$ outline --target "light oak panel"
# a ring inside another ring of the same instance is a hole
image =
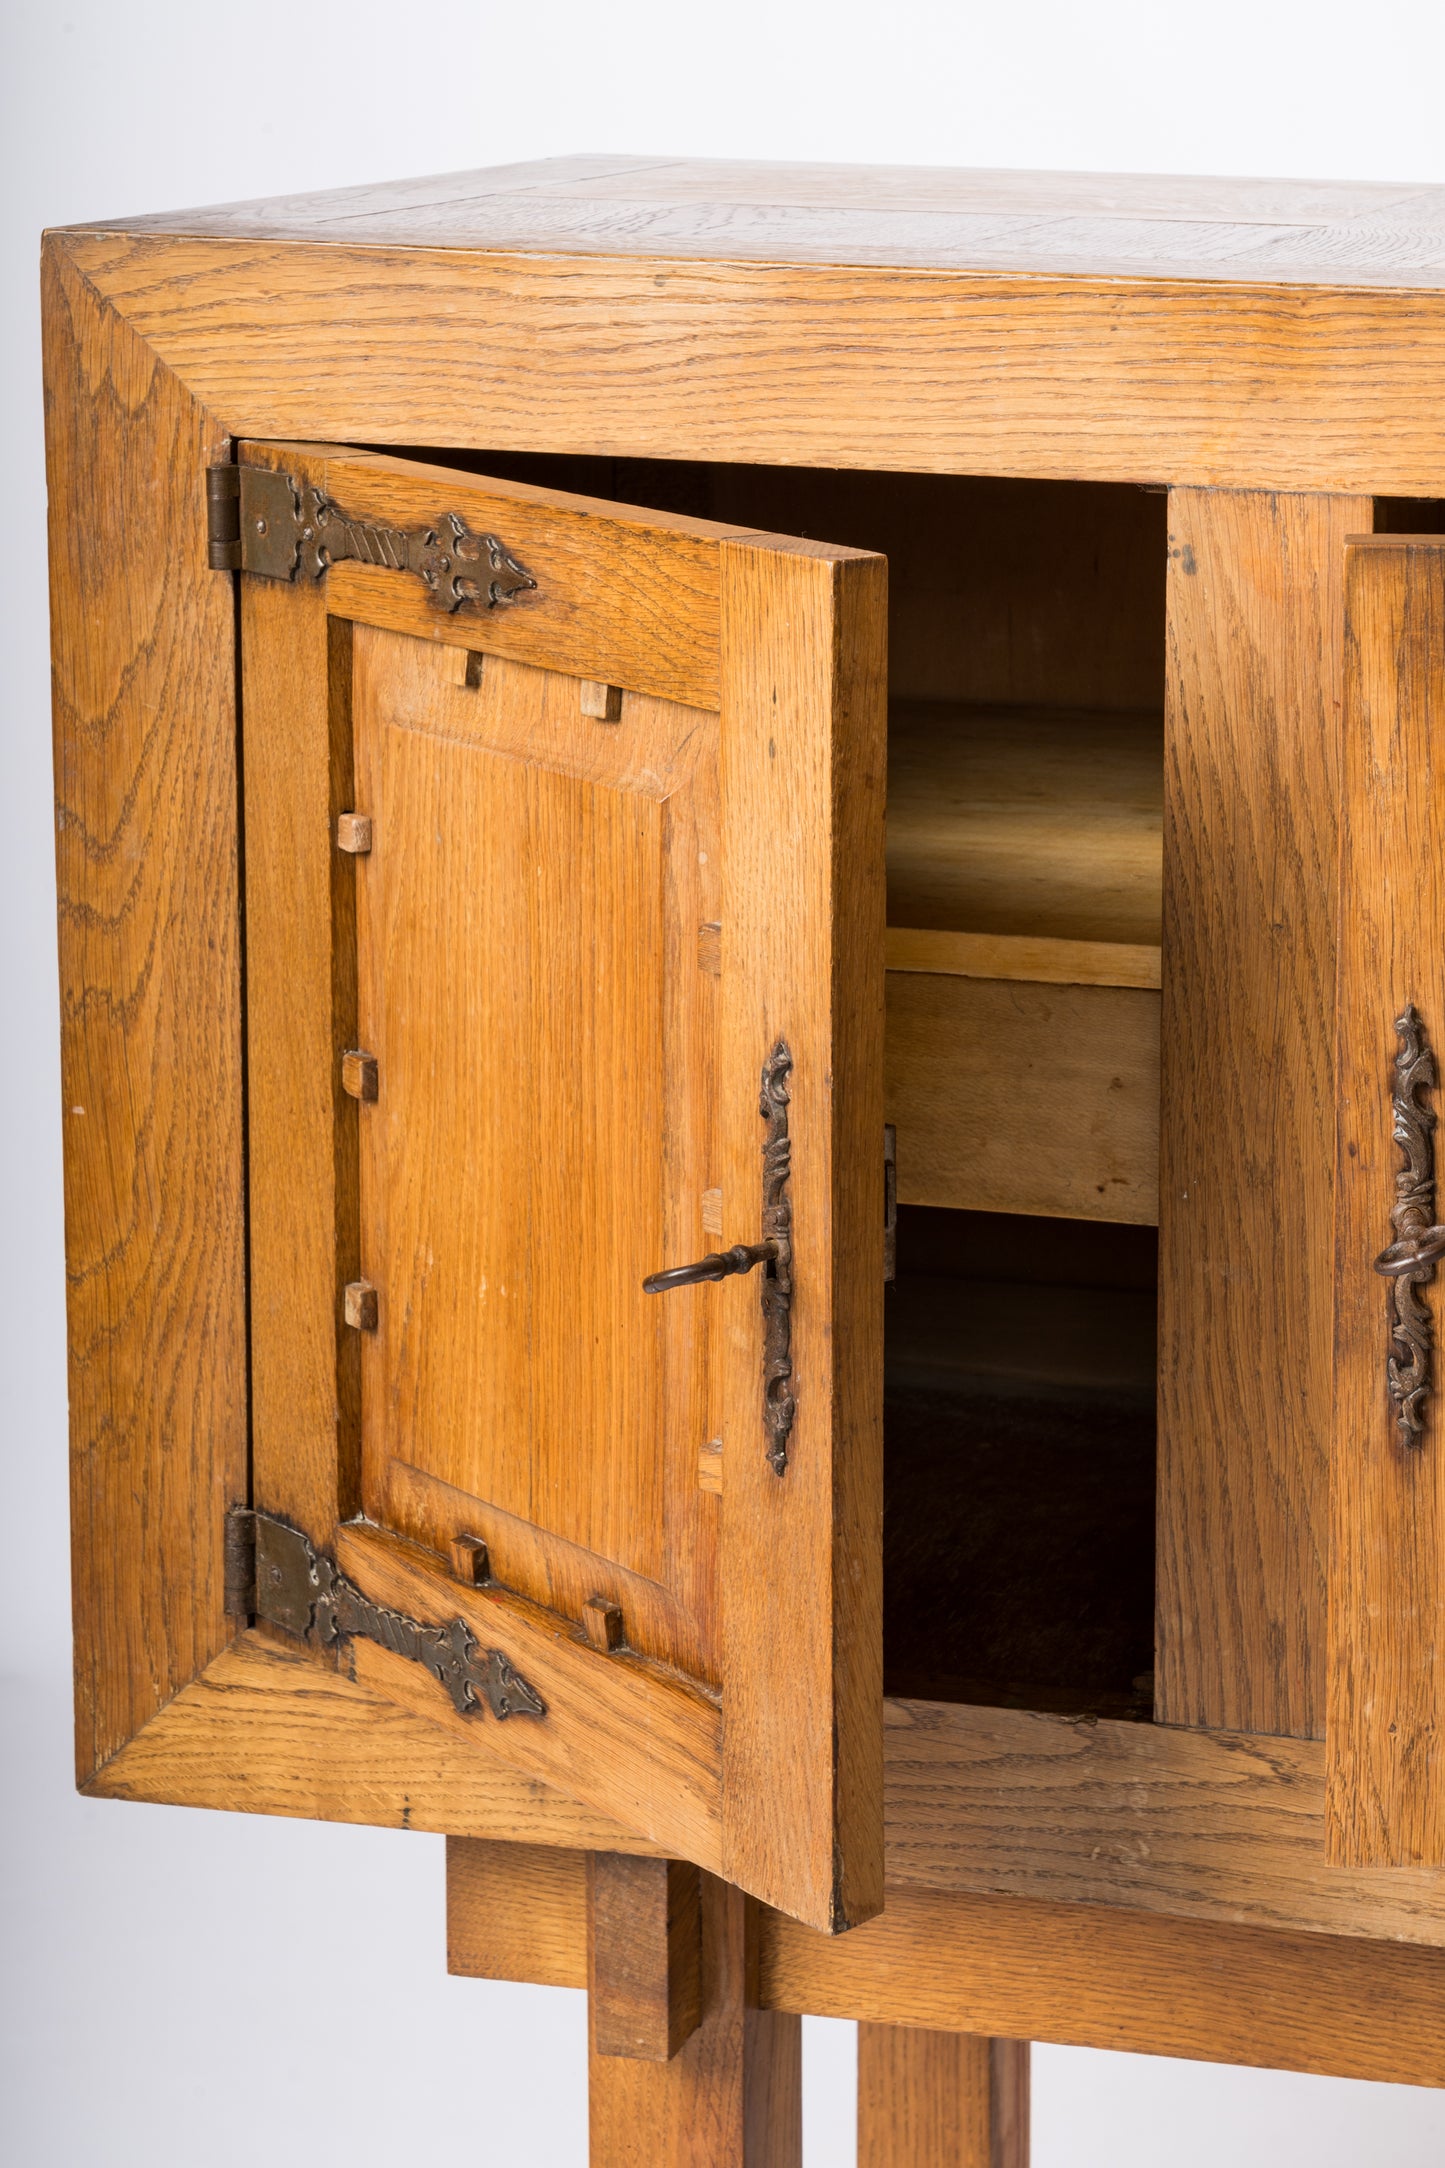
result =
[[[702,1878],[702,2022],[676,2055],[663,2062],[598,2053],[596,1997],[589,1997],[589,2124],[591,2168],[801,2168],[801,2019],[756,2007],[757,1909],[741,1892],[707,1875]]]
[[[224,1648],[235,1630],[223,1612],[222,1510],[245,1487],[247,1446],[234,618],[230,587],[207,572],[203,467],[228,453],[224,420],[206,411],[127,323],[99,301],[62,248],[47,250],[43,266],[68,1329],[77,1772],[84,1781]]]
[[[1159,994],[1136,987],[975,978],[935,971],[888,971],[884,1103],[898,1134],[898,1193],[901,1201],[966,1209],[1154,1223],[1159,1213]]]
[[[763,1332],[756,1283],[733,1278],[721,1288],[724,1483],[720,1559],[724,1700],[724,1870],[729,1878],[835,1932],[875,1911],[882,1898],[881,1618],[884,866],[886,562],[860,553],[778,542],[722,545],[722,796],[725,845],[719,1139],[726,1240],[756,1241],[761,1207],[759,1072],[779,1038],[791,1048],[792,1360],[797,1409],[785,1475],[774,1473],[763,1415]]]
[[[362,1222],[367,1273],[383,1292],[382,1318],[363,1350],[369,1511],[386,1522],[389,1465],[397,1459],[488,1505],[655,1582],[671,1578],[664,1487],[667,1460],[693,1451],[707,1414],[696,1366],[667,1341],[679,1312],[643,1293],[642,1279],[689,1244],[695,1213],[668,1212],[668,1200],[699,1195],[710,1171],[690,1150],[685,1104],[713,1093],[692,1062],[691,1006],[703,996],[692,948],[700,917],[698,852],[717,859],[714,719],[654,703],[606,731],[579,718],[577,680],[493,660],[475,689],[446,683],[434,648],[369,628],[357,632],[358,799],[375,818],[376,842],[359,870],[360,1034],[379,1059],[380,1097],[362,1119]]]
[[[858,2029],[858,2168],[1029,2168],[1029,2043],[863,2021]]]
[[[1370,1270],[1373,1257],[1399,1236],[1390,1219],[1405,1153],[1391,1135],[1397,1019],[1413,1003],[1437,1058],[1445,1039],[1445,871],[1439,838],[1445,831],[1445,776],[1438,747],[1445,720],[1445,541],[1381,536],[1352,541],[1348,553],[1338,1062],[1339,1090],[1333,1486],[1330,1568],[1329,1742],[1329,1838],[1331,1858],[1351,1865],[1440,1866],[1445,1859],[1445,1466],[1441,1450],[1438,1349],[1417,1442],[1402,1443],[1385,1380],[1389,1355],[1411,1368],[1408,1345],[1391,1341],[1391,1284]],[[1417,1292],[1438,1332],[1439,1290]],[[1416,1095],[1433,1125],[1439,1092],[1427,1088]],[[1425,1223],[1440,1217],[1437,1192],[1424,1203]]]
[[[479,247],[355,246],[73,231],[55,242],[196,394],[244,436],[806,464],[1221,487],[1431,494],[1439,485],[1445,365],[1445,296],[1202,281],[769,263],[688,262],[664,246],[649,258],[510,253]]]
[[[1323,1731],[1331,1308],[1334,1100],[1332,1029],[1345,534],[1370,527],[1373,505],[1359,498],[1175,490],[1171,496],[1165,811],[1160,1253],[1161,1314],[1156,1715],[1170,1723],[1314,1737]]]
[[[847,1936],[828,1940],[773,1912],[762,1915],[759,1997],[767,2007],[872,2021],[1429,2086],[1445,2086],[1445,1952],[1149,1917],[1094,1908],[890,1889],[885,1911]]]

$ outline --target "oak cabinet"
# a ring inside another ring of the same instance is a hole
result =
[[[1022,2162],[1019,2038],[1049,2037],[1445,2083],[1445,1794],[1440,1759],[1441,1463],[1432,1389],[1434,1047],[1445,1027],[1434,737],[1445,686],[1445,214],[1440,191],[749,167],[597,158],[66,231],[45,244],[80,1780],[88,1791],[445,1830],[458,1969],[592,1985],[596,2159],[620,2162],[650,2098],[676,2159],[792,2159],[799,2009],[924,2028],[913,2044],[870,2036],[864,2124],[884,2160],[883,2073],[918,2099],[913,2158],[961,2140]]]

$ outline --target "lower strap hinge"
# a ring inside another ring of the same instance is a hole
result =
[[[372,1602],[301,1532],[272,1517],[238,1505],[227,1514],[225,1538],[225,1587],[227,1611],[233,1616],[261,1619],[317,1647],[332,1648],[348,1637],[361,1636],[423,1665],[447,1690],[459,1714],[478,1714],[485,1705],[499,1721],[514,1715],[546,1716],[546,1704],[501,1650],[482,1648],[466,1621],[457,1616],[445,1625],[426,1624]]]

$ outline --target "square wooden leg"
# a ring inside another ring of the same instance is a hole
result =
[[[756,2009],[753,1907],[740,1891],[707,1875],[701,1875],[701,2020],[668,2059],[602,2051],[617,2034],[610,2021],[618,1952],[598,1944],[612,1932],[612,1906],[597,1901],[611,1880],[605,1863],[594,1859],[589,1885],[589,2076],[591,2168],[801,2168],[801,2021],[798,2016]],[[665,1928],[654,1926],[655,2006],[666,2005],[669,1967]],[[626,1954],[635,2005],[642,1959],[635,1936]]]
[[[1029,2042],[996,2038],[866,2022],[858,2024],[858,2168],[1029,2168]]]

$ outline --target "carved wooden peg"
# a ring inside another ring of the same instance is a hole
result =
[[[344,1317],[347,1325],[357,1330],[372,1331],[377,1330],[379,1313],[377,1290],[373,1284],[363,1279],[347,1284],[344,1290]]]
[[[621,719],[622,688],[604,682],[582,680],[581,684],[580,703],[583,714],[601,721],[616,723]]]
[[[379,1072],[376,1056],[359,1049],[350,1049],[343,1053],[341,1064],[341,1079],[344,1090],[354,1099],[370,1103],[376,1102],[379,1094]]]
[[[593,1595],[582,1607],[581,1622],[587,1638],[592,1647],[602,1653],[613,1653],[624,1644],[624,1624],[622,1609],[617,1603],[599,1595]]]
[[[593,2053],[661,2062],[674,2056],[698,2026],[701,2016],[702,1923],[700,1870],[686,1862],[612,1854],[590,1854],[588,1862],[589,1978]]]
[[[488,1545],[484,1539],[471,1535],[460,1535],[451,1541],[449,1551],[453,1574],[457,1580],[468,1586],[483,1586],[491,1579],[491,1571]]]
[[[370,816],[353,812],[343,812],[337,818],[336,841],[338,849],[350,855],[363,855],[371,852],[373,840],[373,824]]]

